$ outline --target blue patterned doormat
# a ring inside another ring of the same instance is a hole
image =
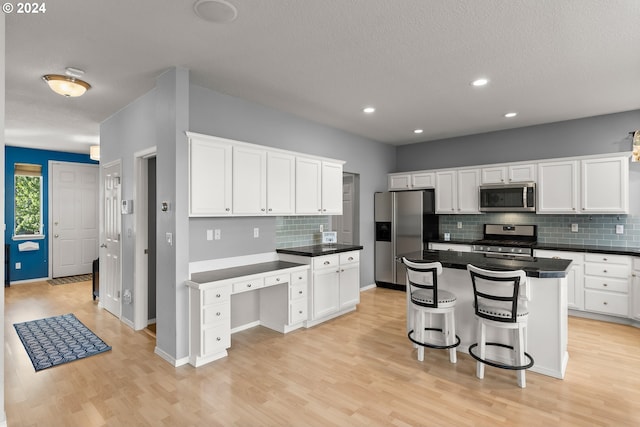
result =
[[[111,347],[99,338],[72,314],[66,314],[37,320],[13,324],[29,356],[36,372],[48,368],[111,350]]]

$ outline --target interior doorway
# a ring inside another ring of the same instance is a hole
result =
[[[344,172],[343,175],[343,215],[335,217],[335,224],[334,228],[337,232],[337,237],[338,243],[345,244],[359,244],[359,217],[360,213],[359,204],[359,174]]]
[[[136,225],[134,261],[135,269],[134,330],[144,330],[155,336],[156,304],[156,180],[156,146],[151,148],[135,153],[134,169],[136,180],[134,200],[135,207],[134,212]]]

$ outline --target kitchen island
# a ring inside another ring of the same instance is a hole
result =
[[[476,341],[476,323],[473,305],[473,289],[470,276],[466,269],[467,264],[490,270],[524,270],[530,282],[531,290],[531,299],[528,304],[529,310],[527,337],[527,351],[533,356],[535,363],[531,371],[561,379],[563,379],[568,361],[567,342],[567,320],[568,316],[566,275],[571,263],[571,260],[449,251],[428,250],[404,255],[408,260],[418,262],[441,262],[443,266],[443,274],[438,278],[439,287],[454,293],[457,297],[455,314],[456,333],[462,341],[457,350],[468,354],[468,347]],[[496,335],[488,334],[488,341],[506,341],[505,331],[490,331]],[[409,317],[407,323],[407,330],[413,329]],[[504,358],[499,353],[490,356],[500,359]]]

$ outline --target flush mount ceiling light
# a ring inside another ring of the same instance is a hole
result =
[[[100,146],[98,145],[93,145],[95,146],[90,146],[90,153],[89,155],[91,160],[98,161],[100,160]]]
[[[489,80],[485,78],[480,78],[475,80],[470,83],[474,86],[479,87],[484,86],[488,84]]]
[[[366,107],[361,110],[365,113],[370,114],[374,112],[375,112],[375,108],[373,107]]]
[[[423,129],[415,129],[413,132],[416,134],[420,134],[423,133]]]
[[[84,94],[87,90],[91,88],[90,84],[80,79],[84,73],[84,71],[79,69],[68,67],[65,71],[65,75],[53,74],[49,74],[42,76],[42,78],[54,92],[66,97],[78,97]]]
[[[224,0],[198,0],[194,5],[194,11],[197,16],[206,21],[216,23],[225,23],[234,21],[237,17],[238,13],[236,7]]]

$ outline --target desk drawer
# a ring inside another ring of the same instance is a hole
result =
[[[295,324],[307,320],[307,299],[298,299],[290,303],[290,311],[289,316],[290,324]]]
[[[304,283],[299,283],[295,285],[290,286],[290,293],[289,298],[291,301],[303,298],[306,300],[307,294],[307,286],[306,282],[302,282]]]
[[[222,351],[229,347],[231,342],[230,335],[230,329],[229,325],[222,325],[204,329],[203,333],[202,352],[204,356],[214,353],[217,353]]]
[[[624,279],[628,279],[630,270],[628,265],[611,264],[597,263],[587,262],[585,265],[585,275],[597,276],[602,277],[611,277]]]
[[[203,325],[208,326],[227,321],[230,319],[230,302],[225,302],[225,303],[207,306],[208,307],[203,308]]]
[[[307,280],[308,275],[308,271],[307,270],[299,272],[291,273],[291,285],[296,285],[300,283],[307,283],[308,279]]]
[[[337,254],[331,255],[326,256],[316,257],[313,259],[313,269],[320,269],[334,267],[338,268],[340,256]]]
[[[270,286],[284,283],[288,283],[290,280],[290,274],[282,274],[265,277],[264,282],[264,286]]]
[[[223,301],[228,301],[231,293],[231,286],[222,286],[212,289],[208,289],[203,292],[203,305],[217,304]]]
[[[257,289],[264,287],[264,278],[260,277],[255,279],[242,281],[233,283],[233,294],[237,293]]]
[[[628,316],[628,299],[626,294],[603,292],[595,290],[585,290],[585,310],[620,316]]]
[[[617,292],[628,293],[629,288],[629,284],[628,280],[613,278],[607,278],[588,276],[590,277],[585,277],[585,288],[595,289],[603,291],[612,291]]]

